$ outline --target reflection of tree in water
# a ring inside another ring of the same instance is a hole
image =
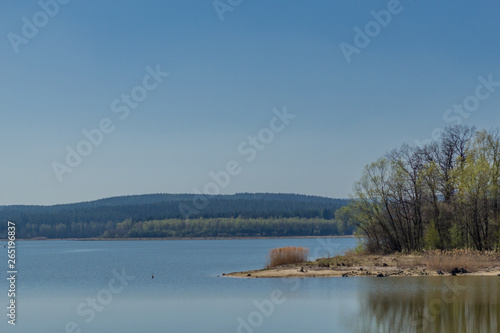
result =
[[[489,332],[500,332],[500,278],[494,277],[458,277],[456,278],[428,278],[418,279],[394,278],[382,280],[367,279],[368,287],[359,293],[360,312],[355,319],[356,325],[355,332],[387,332],[472,332],[476,333]],[[381,283],[385,284],[384,288],[379,288]]]

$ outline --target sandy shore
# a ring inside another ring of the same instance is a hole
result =
[[[285,265],[274,268],[222,274],[227,277],[250,278],[269,278],[322,277],[341,277],[364,276],[378,277],[408,276],[451,276],[453,268],[443,269],[434,269],[430,267],[423,256],[362,256],[348,257],[340,256],[327,259],[321,259],[316,261],[293,265]],[[500,276],[500,262],[484,262],[479,267],[475,266],[466,267],[464,271],[460,270],[464,267],[456,267],[461,271],[454,274],[457,276]]]

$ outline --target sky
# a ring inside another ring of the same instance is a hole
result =
[[[0,205],[18,204],[45,205],[93,200],[113,196],[154,193],[192,193],[227,194],[247,192],[296,193],[337,198],[348,198],[367,164],[404,143],[421,145],[447,126],[459,123],[490,129],[499,125],[500,73],[499,2],[400,0],[381,1],[215,0],[154,1],[0,0]]]

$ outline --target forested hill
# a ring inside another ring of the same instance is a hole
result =
[[[6,220],[12,221],[17,224],[19,237],[47,237],[51,238],[80,237],[96,237],[102,235],[105,231],[114,229],[118,223],[129,220],[133,223],[155,220],[210,218],[235,218],[239,217],[244,219],[295,218],[318,218],[328,220],[334,218],[335,211],[341,207],[347,205],[349,201],[345,199],[334,199],[315,196],[298,195],[294,194],[243,193],[232,195],[199,196],[192,194],[155,194],[115,197],[87,202],[50,206],[0,206],[0,234],[5,233]]]

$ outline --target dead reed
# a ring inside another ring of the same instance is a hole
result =
[[[499,262],[497,261],[500,259],[498,253],[492,252],[482,252],[464,249],[459,250],[445,251],[430,251],[424,255],[427,267],[434,270],[440,270],[444,272],[449,272],[455,268],[463,268],[470,272],[479,271],[489,267],[498,266]]]
[[[269,268],[281,265],[300,263],[308,261],[309,250],[308,248],[300,247],[283,247],[281,248],[275,248],[270,250],[267,259],[267,268]]]

